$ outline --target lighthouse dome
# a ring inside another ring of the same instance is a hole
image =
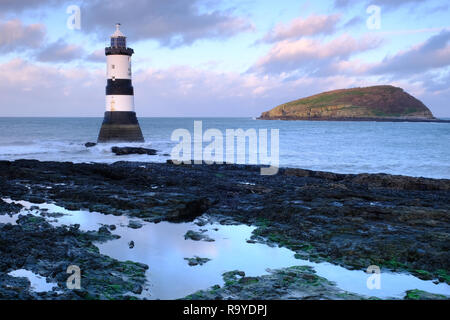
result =
[[[126,38],[122,32],[120,30],[120,23],[116,23],[116,31],[111,36],[110,46],[105,48],[105,53],[107,56],[110,55],[126,55],[130,56],[134,53],[133,49],[127,47]]]
[[[123,33],[120,30],[120,25],[122,24],[118,23],[116,25],[116,29],[114,33],[110,36],[113,37],[125,37]]]
[[[124,34],[120,31],[120,23],[117,23],[115,32],[111,35],[111,47],[122,47],[126,48],[126,38]]]

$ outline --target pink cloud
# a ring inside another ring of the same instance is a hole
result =
[[[0,52],[8,52],[20,50],[30,48],[35,48],[39,47],[42,43],[44,39],[45,33],[45,26],[41,24],[36,24],[24,25],[19,19],[15,19],[0,23]]]
[[[91,71],[76,67],[68,68],[60,68],[44,64],[33,63],[20,59],[13,59],[0,65],[0,73],[5,74],[5,80],[0,85],[0,94],[3,98],[3,102],[0,108],[0,115],[6,116],[92,116],[97,114],[101,115],[104,110],[104,70],[97,70]]]
[[[380,39],[368,36],[356,39],[346,34],[344,34],[328,42],[324,42],[316,39],[304,38],[297,40],[284,40],[277,43],[271,48],[268,54],[259,59],[250,70],[259,72],[274,73],[288,72],[303,69],[310,69],[317,68],[319,62],[321,67],[332,61],[344,60],[355,54],[376,48],[381,44]]]
[[[376,77],[358,76],[342,73],[336,73],[331,76],[318,76],[310,75],[287,81],[283,75],[242,74],[230,72],[218,72],[193,68],[188,66],[175,66],[165,69],[143,69],[135,71],[133,80],[136,109],[139,116],[188,116],[192,117],[219,116],[259,116],[261,112],[282,103],[314,94],[335,89],[380,84],[385,84],[382,78]],[[25,61],[21,59],[14,59],[0,65],[0,72],[6,76],[6,80],[0,83],[0,95],[4,98],[0,107],[0,116],[102,116],[104,111],[104,98],[105,76],[103,68],[90,69],[82,66],[68,67],[57,67],[46,64]],[[428,99],[435,101],[444,101],[440,98],[428,96],[423,91],[424,85],[420,83],[411,84],[406,80],[399,84],[407,90],[425,95],[423,101],[432,108],[433,113],[440,114],[439,108],[427,103]],[[449,91],[442,96],[449,96]]]
[[[66,43],[64,40],[60,39],[59,40],[49,44],[41,49],[36,54],[36,59],[43,62],[67,62],[69,61],[83,58],[84,54],[84,50],[82,46]]]
[[[275,26],[273,30],[272,30],[264,36],[263,41],[268,42],[274,42],[289,39],[299,38],[305,36],[311,36],[321,34],[330,34],[334,32],[336,28],[336,25],[340,19],[340,14],[334,14],[332,15],[312,15],[306,18],[299,17],[293,20],[288,24],[280,23]]]
[[[444,30],[439,33],[432,36],[424,42],[409,49],[401,51],[392,56],[388,56],[371,68],[370,73],[377,74],[390,74],[395,76],[422,73],[429,70],[450,66],[450,30]]]

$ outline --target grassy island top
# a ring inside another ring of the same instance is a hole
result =
[[[431,112],[422,102],[406,92],[402,88],[386,85],[360,88],[342,89],[322,93],[282,104],[266,112],[262,112],[261,119],[325,119],[374,118],[422,119],[435,119]]]

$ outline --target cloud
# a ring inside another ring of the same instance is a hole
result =
[[[357,77],[338,73],[327,77],[307,76],[286,82],[281,75],[242,74],[230,72],[217,72],[197,69],[187,66],[175,66],[167,69],[156,69],[148,68],[136,71],[133,80],[136,109],[139,116],[189,116],[193,117],[210,116],[259,116],[261,112],[285,102],[325,91],[341,88],[386,84],[381,78]],[[28,62],[21,59],[13,59],[0,65],[0,73],[5,75],[5,81],[0,82],[0,94],[3,98],[2,105],[8,107],[0,108],[0,116],[103,116],[105,76],[103,68],[57,67],[47,64]],[[439,116],[448,115],[448,102],[450,91],[441,86],[439,90],[427,91],[424,83],[419,81],[412,83],[407,79],[390,83],[397,85],[417,96]],[[448,77],[444,77],[440,80],[448,83]]]
[[[331,15],[312,15],[306,18],[299,17],[293,20],[288,24],[279,23],[261,39],[265,42],[275,42],[288,39],[300,38],[304,36],[312,36],[320,34],[332,34],[336,29],[336,25],[340,19],[340,15],[336,14]]]
[[[279,95],[288,90],[289,86],[285,86],[276,78],[263,78],[252,75],[241,75],[237,73],[224,73],[195,69],[188,66],[177,66],[166,69],[151,69],[137,70],[133,79],[136,107],[139,116],[243,116],[258,115],[263,109],[279,102]],[[3,98],[2,105],[7,107],[0,109],[1,116],[103,116],[106,80],[103,68],[87,69],[76,67],[57,67],[52,65],[29,62],[22,59],[14,59],[0,65],[0,73],[5,74],[5,79],[0,84],[0,94]],[[271,94],[278,91],[278,95]]]
[[[430,81],[424,81],[424,85],[432,92],[434,93],[438,93],[442,91],[447,91],[450,95],[450,68],[447,68],[446,72],[440,75],[433,75],[430,77]]]
[[[19,19],[15,19],[4,22],[0,22],[0,53],[5,53],[39,47],[42,43],[44,39],[45,33],[45,29],[44,25],[40,24],[36,24],[24,25]]]
[[[370,3],[376,5],[393,8],[394,7],[399,7],[404,5],[415,4],[421,4],[425,1],[421,0],[370,0]]]
[[[376,74],[388,74],[396,76],[401,76],[420,73],[431,69],[442,68],[450,65],[450,30],[445,30],[431,37],[423,43],[405,51],[402,51],[393,56],[387,56],[379,63],[372,67],[369,71],[369,73]]]
[[[450,7],[450,6],[447,2],[447,4],[440,4],[434,7],[432,7],[426,10],[426,14],[433,14],[437,12],[447,11]]]
[[[287,101],[333,88],[337,85],[345,86],[354,84],[353,80],[340,76],[332,77],[320,80],[310,77],[284,83],[280,76],[262,76],[229,72],[217,72],[197,69],[187,66],[175,66],[167,69],[145,69],[136,71],[133,80],[136,109],[139,116],[259,116],[261,112]],[[28,62],[21,59],[14,59],[0,65],[0,72],[6,75],[6,80],[0,83],[0,95],[4,96],[2,104],[8,108],[0,109],[1,116],[102,116],[104,111],[104,87],[106,82],[103,68],[87,69],[76,67],[63,68],[50,65]]]
[[[103,49],[99,49],[92,52],[84,58],[87,60],[93,62],[100,62],[105,63],[105,50]]]
[[[394,8],[401,7],[401,6],[415,3],[416,4],[421,4],[425,1],[421,0],[366,0],[364,5],[378,5],[385,8]],[[335,0],[334,3],[335,8],[346,8],[350,6],[350,5],[354,5],[364,3],[363,1],[357,0]]]
[[[199,0],[173,0],[169,1],[149,0],[111,0],[107,1],[97,0],[83,1],[81,8],[82,20],[82,30],[90,33],[95,32],[102,39],[114,32],[114,23],[118,22],[122,23],[124,34],[132,34],[133,40],[154,39],[159,41],[161,45],[173,47],[184,45],[189,45],[200,39],[220,39],[230,37],[242,32],[253,30],[252,24],[244,18],[233,15],[230,11],[223,11],[215,10],[207,12],[199,11]]]
[[[136,106],[141,114],[157,116],[244,116],[259,115],[261,109],[277,102],[279,95],[286,91],[289,86],[284,86],[278,78],[266,77],[261,77],[254,75],[231,72],[218,72],[193,68],[188,66],[175,66],[165,69],[154,69],[150,68],[134,72],[134,81]]]
[[[346,21],[342,27],[344,29],[352,27],[358,25],[365,25],[365,20],[360,16],[356,16]]]
[[[347,59],[353,55],[362,52],[373,49],[379,46],[381,42],[380,39],[368,36],[356,39],[346,34],[344,34],[328,42],[323,42],[316,39],[303,38],[295,41],[284,40],[277,43],[272,47],[267,55],[259,59],[249,70],[249,72],[270,73],[268,74],[287,72],[302,70],[308,72],[313,72],[318,69],[323,68],[331,63]]]
[[[21,1],[15,0],[3,0],[1,1],[0,2],[0,12],[16,12],[14,13],[20,12],[26,10],[33,9],[41,6],[48,5],[53,5],[59,2],[57,1],[59,0],[19,0]]]
[[[224,39],[240,33],[253,30],[254,26],[246,18],[237,16],[230,10],[221,10],[217,9],[205,10],[201,8],[203,2],[199,0],[172,0],[168,1],[152,0],[80,0],[75,3],[80,5],[81,13],[81,31],[96,35],[101,40],[107,37],[114,32],[114,24],[118,22],[122,23],[125,33],[133,34],[133,41],[149,39],[157,40],[163,46],[175,47],[183,45],[189,45],[200,39]],[[19,13],[25,10],[33,10],[38,8],[52,6],[56,4],[60,6],[74,4],[70,1],[42,0],[1,0],[0,5],[0,12],[9,13],[7,12]],[[221,1],[208,2],[209,8]]]
[[[19,59],[13,59],[0,65],[0,73],[4,74],[5,81],[0,82],[0,94],[2,98],[4,108],[0,109],[2,116],[86,116],[101,115],[104,110],[104,89],[105,83],[103,70],[87,70],[76,67],[72,68],[61,68],[46,64],[38,64]]]
[[[67,62],[83,58],[84,54],[84,49],[80,46],[75,45],[71,44],[67,44],[64,40],[61,39],[49,44],[35,54],[35,58],[39,61],[44,62]]]

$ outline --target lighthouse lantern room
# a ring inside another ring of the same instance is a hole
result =
[[[105,47],[105,52],[107,63],[106,110],[98,138],[98,143],[105,142],[119,141],[134,142],[143,142],[144,140],[136,115],[134,108],[134,91],[131,78],[131,57],[134,52],[134,50],[126,46],[126,38],[120,30],[120,24],[116,24],[116,31],[111,36],[110,47]]]

